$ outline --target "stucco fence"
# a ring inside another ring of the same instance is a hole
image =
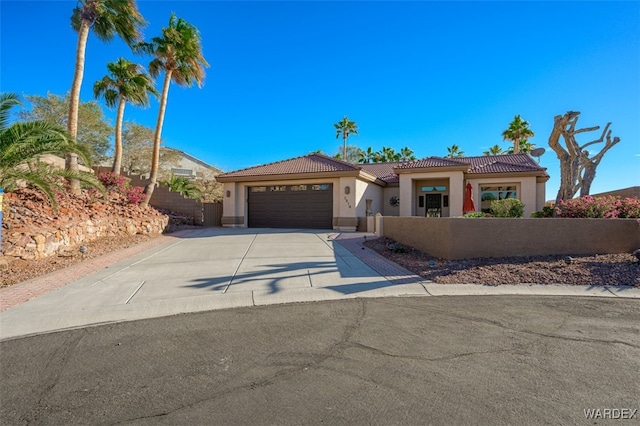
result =
[[[494,257],[548,255],[585,255],[619,253],[629,253],[640,248],[640,219],[569,219],[557,218],[535,219],[475,218],[434,218],[377,216],[377,233],[437,257],[449,260],[480,257]]]

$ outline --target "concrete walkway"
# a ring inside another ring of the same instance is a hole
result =
[[[84,326],[227,308],[365,297],[467,295],[533,295],[623,297],[640,298],[640,288],[612,287],[522,285],[515,286],[445,285],[428,282],[363,246],[365,233],[336,233],[323,231],[210,228],[188,231],[162,237],[144,244],[4,289],[0,289],[0,340]]]

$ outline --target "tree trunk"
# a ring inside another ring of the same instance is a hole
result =
[[[89,22],[83,21],[79,31],[76,52],[75,70],[69,99],[68,131],[74,143],[77,142],[78,116],[78,112],[80,100],[80,91],[84,74],[85,52],[90,26]],[[67,153],[65,161],[65,169],[77,173],[79,170],[77,153]],[[80,193],[80,182],[76,179],[69,179],[69,189],[71,193],[76,195]]]
[[[563,116],[558,115],[554,119],[554,125],[549,140],[549,146],[555,151],[560,162],[560,187],[556,199],[556,205],[562,200],[569,200],[580,190],[580,196],[588,195],[596,173],[596,169],[604,154],[621,140],[617,137],[611,140],[609,127],[612,123],[608,123],[599,138],[580,146],[574,137],[578,134],[597,130],[601,127],[597,126],[587,128],[575,129],[580,112],[569,111]],[[606,144],[597,155],[590,157],[585,148],[591,145],[603,142],[605,138],[606,133]],[[566,150],[560,144],[560,135],[565,140]]]
[[[119,101],[116,120],[115,137],[115,145],[114,160],[112,168],[112,173],[120,175],[121,171],[123,146],[122,141],[122,127],[126,102],[126,99],[121,94]]]
[[[147,207],[154,191],[157,179],[159,164],[159,158],[161,135],[166,108],[172,72],[171,70],[166,70],[160,102],[160,107],[155,131],[153,151],[149,181],[144,190],[145,198],[141,204],[142,207]]]
[[[343,129],[343,161],[347,161],[347,137]]]

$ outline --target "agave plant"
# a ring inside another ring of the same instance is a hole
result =
[[[52,205],[56,206],[55,191],[62,189],[63,181],[59,178],[74,178],[90,186],[103,190],[102,186],[99,182],[91,173],[79,172],[73,172],[55,167],[39,161],[41,156],[47,154],[63,154],[67,152],[72,152],[78,155],[85,163],[89,164],[89,150],[85,145],[74,143],[66,130],[57,124],[45,121],[17,122],[9,125],[9,117],[11,108],[20,104],[17,95],[10,93],[2,93],[0,97],[0,187],[9,191],[13,190],[18,184],[23,183],[37,188],[45,194]]]

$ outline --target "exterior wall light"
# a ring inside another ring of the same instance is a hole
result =
[[[346,195],[347,193],[347,196],[350,192],[350,188],[349,186],[345,186],[344,191]]]
[[[227,189],[226,193],[226,197],[230,197],[231,194],[229,189],[228,191]]]

